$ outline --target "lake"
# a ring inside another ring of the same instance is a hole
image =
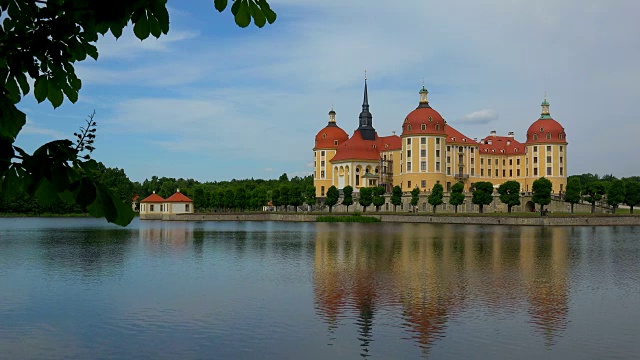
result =
[[[119,228],[96,218],[0,218],[0,359],[354,359],[363,357],[373,359],[627,359],[640,357],[640,227],[526,227],[387,223],[373,224],[257,222],[168,222],[135,220],[128,228]]]

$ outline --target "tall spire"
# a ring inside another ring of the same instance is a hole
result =
[[[551,119],[549,108],[550,106],[549,102],[547,100],[546,91],[545,94],[544,100],[541,105],[542,109],[540,119]]]
[[[358,129],[360,132],[364,140],[375,140],[375,130],[372,125],[372,115],[369,110],[368,95],[367,84],[366,69],[365,74],[364,95],[363,99],[362,110],[359,117],[359,125]]]
[[[428,100],[428,90],[425,88],[424,83],[424,78],[421,90],[419,91],[420,97],[418,108],[430,108],[430,106]]]
[[[328,126],[337,126],[336,123],[336,113],[334,110],[333,105],[332,103],[331,109],[328,114],[329,116]]]

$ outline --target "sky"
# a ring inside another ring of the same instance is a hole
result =
[[[94,109],[98,128],[94,158],[108,166],[122,168],[134,182],[156,175],[210,181],[250,178],[276,178],[286,172],[290,177],[312,174],[314,136],[326,125],[329,111],[333,105],[338,123],[350,136],[357,127],[362,101],[365,68],[367,72],[370,108],[375,128],[382,137],[400,131],[404,117],[418,105],[418,92],[424,80],[431,105],[455,128],[471,138],[483,138],[495,129],[502,136],[511,131],[524,143],[527,127],[539,117],[541,104],[546,92],[552,116],[566,128],[568,146],[567,165],[569,174],[593,173],[623,176],[640,175],[638,103],[640,99],[640,40],[637,22],[640,2],[633,0],[508,1],[504,0],[407,0],[399,2],[372,0],[270,0],[278,21],[259,30],[253,24],[243,29],[236,26],[230,12],[217,13],[212,1],[168,0],[171,26],[168,36],[138,41],[129,27],[118,41],[108,34],[98,41],[99,60],[89,59],[75,65],[83,84],[77,104],[66,102],[55,111],[49,102],[38,104],[30,93],[18,106],[27,114],[27,124],[18,137],[17,144],[31,151],[46,141],[70,137]]]

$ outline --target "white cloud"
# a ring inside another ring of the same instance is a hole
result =
[[[498,119],[499,116],[496,110],[490,109],[484,109],[467,114],[458,119],[461,123],[474,124],[480,124],[484,125],[494,121]]]
[[[314,167],[314,163],[312,162],[310,162],[305,165],[307,168],[312,168]]]
[[[275,169],[268,167],[266,168],[264,168],[263,171],[267,172],[271,172]]]
[[[58,131],[53,129],[40,126],[28,118],[25,125],[22,129],[20,135],[41,135],[51,139],[63,139],[68,138],[68,136]]]

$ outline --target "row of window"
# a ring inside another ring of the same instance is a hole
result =
[[[163,204],[159,205],[159,211],[162,212],[168,211],[170,205],[164,206],[166,205]],[[155,205],[153,204],[149,204],[149,212],[154,212],[155,210]],[[190,204],[185,204],[185,211],[190,211]],[[143,204],[142,207],[142,211],[145,211],[145,204]]]
[[[420,143],[425,146],[427,139],[426,137],[422,137],[420,140]],[[412,143],[412,138],[407,138],[407,145],[411,145]],[[436,145],[439,145],[440,143],[440,139],[438,136],[436,139]]]
[[[551,140],[552,138],[551,132],[546,134],[546,139]],[[558,135],[558,137],[560,140],[564,139],[564,135],[562,133]],[[533,140],[538,140],[538,134],[534,134],[533,136]],[[542,132],[542,129],[541,130]]]
[[[407,124],[407,129],[408,131],[412,131],[412,126],[411,124]],[[426,124],[421,124],[421,130],[424,131],[426,130]],[[436,124],[435,126],[435,130],[438,131],[440,130],[440,124]]]

